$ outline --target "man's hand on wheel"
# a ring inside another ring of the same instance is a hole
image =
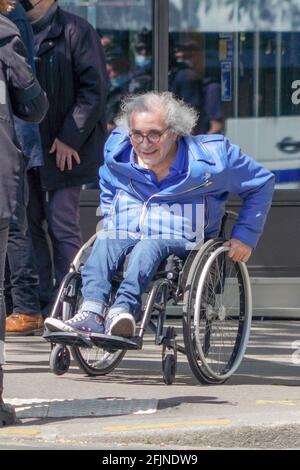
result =
[[[248,245],[236,239],[233,238],[228,241],[224,242],[224,246],[230,247],[229,248],[228,256],[235,262],[239,261],[246,262],[248,261],[252,253],[252,248]]]

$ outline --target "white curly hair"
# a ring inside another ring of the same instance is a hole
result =
[[[168,127],[179,135],[189,135],[195,126],[198,118],[198,114],[193,108],[189,106],[181,100],[176,99],[172,93],[168,92],[161,92],[151,91],[146,93],[126,96],[121,103],[121,111],[116,120],[116,125],[126,131],[129,131],[130,127],[130,120],[133,112],[151,111],[160,108],[164,110],[166,115],[166,123]]]

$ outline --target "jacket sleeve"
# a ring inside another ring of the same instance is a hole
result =
[[[227,190],[240,196],[243,202],[238,219],[232,230],[231,237],[236,238],[254,248],[256,247],[259,238],[262,234],[267,215],[271,205],[274,186],[274,174],[262,166],[252,158],[243,153],[239,147],[230,143],[226,138],[223,143],[227,170],[226,178]]]
[[[100,179],[100,203],[101,213],[104,219],[103,227],[105,231],[109,228],[112,214],[113,206],[113,200],[116,193],[116,189],[112,182],[111,175],[108,167],[105,163],[104,165],[100,167],[99,173]]]
[[[48,102],[45,94],[33,74],[30,66],[27,61],[27,57],[25,47],[19,37],[17,35],[12,42],[12,48],[8,71],[8,86],[13,112],[16,116],[26,121],[35,122],[40,122],[44,117],[48,109]]]
[[[94,29],[87,22],[84,27],[76,28],[71,38],[71,50],[73,65],[73,69],[78,85],[77,95],[73,106],[64,121],[62,129],[58,136],[61,141],[78,151],[84,143],[99,120],[104,118],[108,84],[105,59],[104,53],[98,36]]]

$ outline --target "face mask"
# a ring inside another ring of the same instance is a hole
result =
[[[34,8],[34,7],[29,0],[20,0],[20,2],[26,12],[28,12]]]
[[[26,12],[28,12],[35,8],[42,0],[39,0],[36,4],[32,5],[33,4],[29,1],[31,0],[20,0],[20,2]]]
[[[128,75],[126,74],[121,74],[117,77],[113,78],[110,80],[111,86],[113,88],[121,88],[128,80]]]
[[[137,54],[136,56],[135,54],[135,64],[139,67],[145,67],[151,64],[151,57]]]

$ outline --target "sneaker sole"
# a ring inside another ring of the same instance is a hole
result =
[[[117,319],[117,317],[114,325],[114,320],[112,323],[110,328],[109,335],[113,336],[130,337],[134,336],[135,330],[135,326],[132,320],[129,318]]]
[[[49,331],[58,332],[75,332],[77,331],[73,328],[67,325],[61,320],[54,318],[50,318],[45,320],[45,326]]]

